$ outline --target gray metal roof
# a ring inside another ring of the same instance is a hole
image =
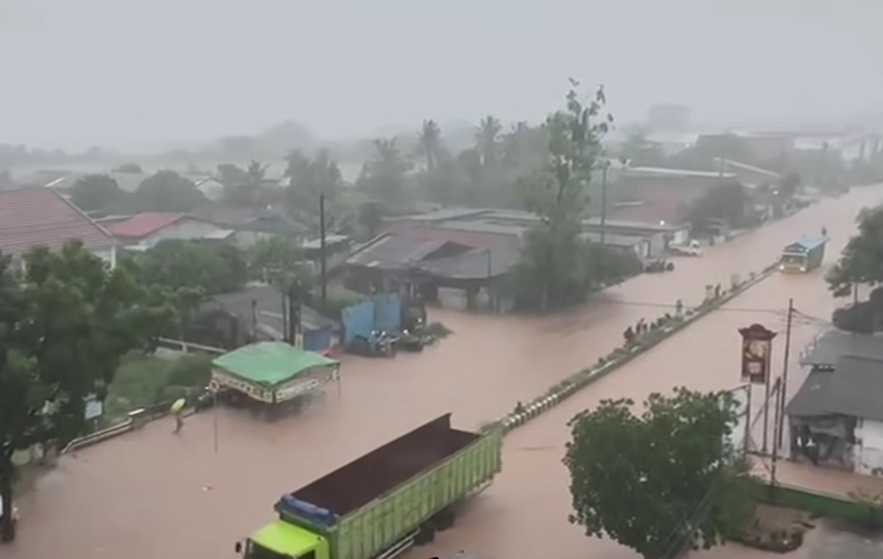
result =
[[[349,237],[345,235],[336,235],[326,235],[325,241],[327,246],[345,242],[349,240]],[[302,248],[312,250],[321,248],[321,238],[307,240],[302,243]]]
[[[347,258],[346,264],[382,269],[400,269],[412,266],[430,254],[448,243],[444,241],[421,241],[390,234],[385,234],[361,247]]]
[[[801,416],[841,415],[881,421],[883,416],[883,360],[844,356],[838,359],[833,371],[813,371],[786,408],[788,415]]]
[[[485,279],[489,277],[496,277],[506,274],[519,259],[519,252],[516,247],[500,245],[487,249],[471,251],[467,253],[449,257],[424,261],[419,266],[420,270],[432,276],[463,280],[478,279]]]
[[[823,334],[807,349],[801,359],[801,364],[807,366],[834,367],[841,356],[850,356],[883,360],[883,336],[855,334],[835,329]]]

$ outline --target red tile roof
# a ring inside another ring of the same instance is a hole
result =
[[[7,255],[17,256],[33,247],[44,246],[54,249],[59,248],[70,240],[80,239],[89,250],[99,250],[111,247],[116,243],[111,235],[60,194],[49,188],[27,188],[0,192],[0,251]]]
[[[115,236],[121,237],[140,238],[148,236],[182,219],[187,214],[179,213],[145,212],[134,216],[127,220],[115,223],[108,226],[108,230]]]

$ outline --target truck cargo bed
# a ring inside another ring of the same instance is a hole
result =
[[[480,435],[450,428],[450,414],[446,414],[372,451],[300,489],[291,495],[297,499],[327,510],[340,517],[345,516],[391,490],[476,441]]]

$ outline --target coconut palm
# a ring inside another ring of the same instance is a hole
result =
[[[502,129],[500,120],[490,115],[481,120],[475,134],[476,148],[481,157],[482,165],[489,166],[496,164],[498,147],[497,145],[498,137]]]
[[[426,167],[428,171],[433,171],[438,162],[439,153],[441,149],[441,132],[439,127],[435,120],[424,120],[418,137],[417,154],[426,157]]]

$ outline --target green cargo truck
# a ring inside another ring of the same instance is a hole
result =
[[[275,506],[278,519],[253,533],[245,542],[237,542],[236,551],[246,559],[391,559],[412,546],[432,542],[435,532],[453,526],[456,505],[487,486],[501,467],[502,434],[498,429],[481,434],[452,429],[450,423],[450,414],[446,414],[386,444],[298,490],[282,496]]]

